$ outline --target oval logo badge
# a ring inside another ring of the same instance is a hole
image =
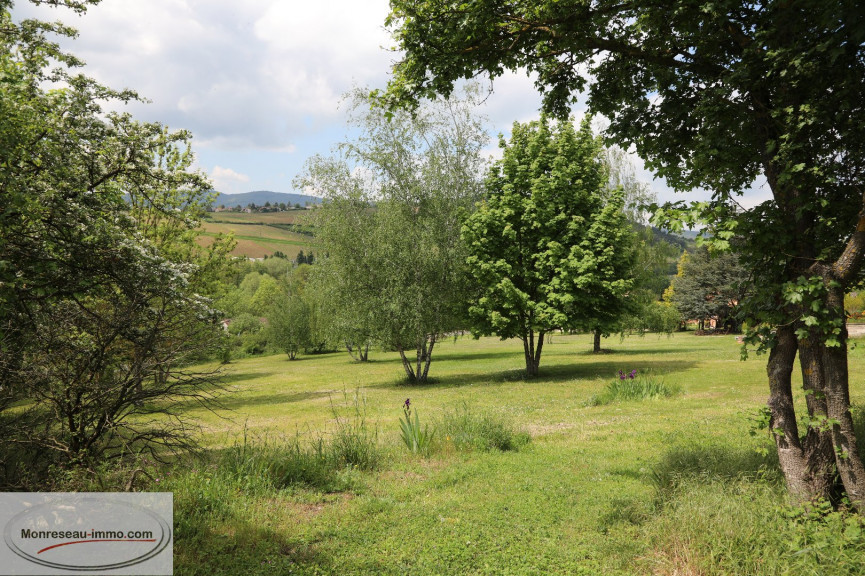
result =
[[[4,539],[9,549],[19,556],[31,562],[47,567],[71,570],[103,570],[123,568],[144,562],[162,552],[171,541],[171,525],[155,512],[137,504],[100,495],[76,494],[32,506],[12,517],[5,526]]]

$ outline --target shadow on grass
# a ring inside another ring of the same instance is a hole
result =
[[[639,348],[635,349],[631,348],[625,349],[613,347],[603,349],[601,353],[595,353],[591,350],[575,350],[574,355],[581,357],[602,357],[606,355],[620,355],[627,356],[650,355],[679,354],[687,354],[700,351],[702,349],[681,347],[673,348],[650,348],[652,349]]]
[[[253,380],[261,378],[267,378],[278,374],[278,372],[271,371],[263,372],[249,372],[233,371],[229,369],[223,372],[219,382],[224,386],[230,385],[250,380]]]
[[[468,354],[454,353],[449,353],[435,354],[433,357],[433,363],[437,361],[452,361],[497,359],[511,356],[515,356],[518,354],[514,350],[502,349],[503,350],[493,352],[473,353]]]
[[[715,442],[696,440],[672,447],[666,451],[652,471],[651,480],[655,485],[662,500],[667,498],[682,485],[695,481],[700,483],[727,482],[738,480],[764,481],[779,485],[784,482],[775,450],[772,446],[764,453],[756,451],[753,447],[745,447]]]
[[[175,515],[174,569],[176,574],[209,576],[220,574],[289,573],[301,566],[313,566],[329,574],[332,566],[330,555],[321,550],[321,545],[317,542],[282,534],[261,522],[251,521],[227,506],[220,510],[201,508],[199,501],[194,508],[187,502],[180,502]]]
[[[498,386],[505,383],[516,382],[523,382],[528,385],[579,380],[610,379],[614,378],[618,370],[634,368],[630,365],[625,366],[622,361],[607,360],[603,361],[570,363],[541,366],[539,376],[532,378],[527,377],[524,368],[518,368],[502,371],[494,371],[482,373],[462,373],[431,377],[424,383],[414,383],[403,377],[367,386],[364,388],[381,389],[399,388],[442,389],[469,386]],[[641,371],[647,370],[658,376],[686,370],[697,366],[697,361],[679,360],[658,360],[660,361],[641,362],[637,369]],[[430,370],[432,374],[435,367],[434,360]]]
[[[335,391],[331,390],[324,391],[313,391],[283,394],[270,394],[258,396],[238,395],[233,394],[229,391],[218,396],[213,403],[213,408],[221,410],[237,411],[241,409],[259,406],[269,406],[293,403],[320,398],[326,398],[337,395]],[[201,404],[196,400],[190,400],[185,402],[178,402],[175,406],[182,410],[198,408]],[[232,416],[228,413],[227,417],[231,420]]]

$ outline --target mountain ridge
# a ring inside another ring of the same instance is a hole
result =
[[[260,190],[242,193],[232,194],[218,193],[211,205],[213,208],[223,205],[226,207],[235,207],[238,205],[245,208],[248,204],[253,203],[257,206],[261,206],[268,202],[275,204],[283,203],[293,206],[297,203],[304,207],[307,203],[312,204],[321,203],[322,199],[319,197],[301,194],[277,192],[265,190]]]

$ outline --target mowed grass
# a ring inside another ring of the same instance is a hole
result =
[[[302,445],[329,436],[361,409],[383,455],[377,469],[366,471],[350,466],[340,471],[336,488],[264,487],[254,473],[233,473],[229,481],[215,463],[189,463],[162,484],[175,492],[175,574],[861,574],[865,542],[841,519],[804,520],[789,511],[769,437],[750,433],[754,411],[766,403],[765,356],[741,362],[735,338],[680,335],[608,340],[609,354],[591,355],[589,337],[556,335],[545,345],[539,378],[524,380],[522,350],[519,341],[453,339],[437,344],[430,373],[434,381],[422,386],[405,385],[396,353],[373,352],[369,363],[353,363],[346,353],[304,357],[291,363],[284,355],[239,360],[227,366],[225,409],[214,414],[190,406],[187,417],[202,424],[213,455],[260,446]],[[515,451],[454,450],[444,437],[431,457],[412,456],[400,441],[398,420],[407,397],[424,425],[456,412],[503,418],[531,436],[531,443]],[[587,406],[587,402],[621,371],[648,371],[683,392],[675,397]],[[865,349],[850,352],[853,402],[865,403],[862,381]]]

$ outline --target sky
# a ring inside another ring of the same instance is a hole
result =
[[[63,47],[86,62],[85,73],[113,89],[131,88],[150,101],[126,107],[139,119],[162,122],[172,128],[191,130],[197,167],[209,176],[216,190],[229,194],[261,190],[299,192],[291,183],[311,155],[328,155],[336,144],[348,137],[341,97],[354,86],[385,88],[392,65],[400,56],[391,49],[393,42],[383,25],[389,10],[388,0],[104,0],[80,17],[65,9],[34,7],[24,0],[19,0],[13,13],[16,18],[33,17],[62,21],[80,30],[78,39],[60,41]],[[514,72],[496,80],[479,112],[486,117],[490,142],[487,154],[496,156],[498,133],[508,135],[511,124],[537,118],[540,101],[530,77]],[[657,180],[633,157],[638,176],[649,185],[661,201],[705,198],[705,194],[674,195],[662,180]],[[573,111],[577,118],[585,112],[585,105],[577,104]],[[767,194],[757,189],[754,199]]]

